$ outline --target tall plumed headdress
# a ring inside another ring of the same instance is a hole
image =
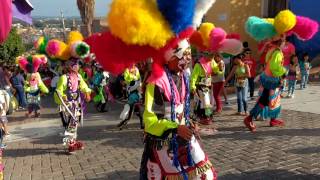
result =
[[[27,73],[34,73],[38,72],[38,68],[39,69],[41,65],[43,65],[47,63],[47,57],[44,55],[35,55],[31,56],[20,56],[16,58],[16,62],[22,70],[23,70]]]
[[[256,40],[260,41],[272,38],[278,35],[288,35],[295,34],[299,39],[304,40],[308,40],[312,38],[318,31],[319,26],[318,22],[306,17],[301,16],[297,16],[289,10],[283,10],[278,13],[275,18],[269,18],[265,19],[254,16],[249,17],[245,25],[245,28],[248,34]]]
[[[202,23],[199,29],[193,33],[190,39],[190,41],[191,45],[195,46],[198,50],[202,51],[215,52],[219,52],[234,55],[241,53],[243,48],[242,43],[240,40],[240,36],[237,34],[227,34],[224,29],[217,27],[216,27],[211,23]]]
[[[90,48],[88,44],[83,41],[84,39],[81,33],[77,31],[71,31],[68,36],[68,40],[66,43],[62,41],[56,39],[52,39],[50,40],[45,37],[41,37],[35,42],[34,46],[38,52],[39,53],[45,54],[49,57],[53,59],[57,59],[65,61],[70,59],[71,58],[78,58],[83,59],[89,56],[90,54]]]
[[[183,49],[186,45],[186,41],[192,34],[196,26],[200,24],[203,16],[216,0],[113,0],[110,9],[107,19],[110,31],[94,35],[85,40],[91,46],[91,52],[95,54],[98,62],[102,65],[104,69],[112,73],[117,74],[122,73],[125,68],[140,61],[146,61],[149,57],[153,58],[154,65],[161,65],[173,55],[178,55],[179,51],[172,51],[172,49]]]

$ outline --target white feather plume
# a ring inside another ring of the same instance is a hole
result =
[[[194,16],[193,21],[193,26],[195,29],[200,26],[200,25],[202,21],[203,17],[211,7],[216,1],[217,0],[197,0],[197,2]]]

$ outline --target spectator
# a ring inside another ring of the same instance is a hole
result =
[[[309,61],[309,57],[308,53],[304,53],[302,58],[299,62],[300,69],[301,73],[301,81],[300,88],[302,89],[306,88],[307,82],[308,84],[309,75],[311,67],[311,65]]]
[[[223,73],[219,74],[214,74],[212,78],[213,88],[213,94],[216,104],[216,109],[215,114],[220,114],[222,111],[222,104],[221,97],[220,97],[222,92],[224,88],[225,74],[225,67],[224,63],[223,58],[220,54],[215,54],[214,57],[214,59],[218,65],[220,73],[221,72]]]
[[[243,55],[241,54],[234,57],[234,62],[235,64],[233,68],[227,78],[225,82],[228,82],[235,74],[235,81],[237,93],[238,115],[248,115],[247,97],[248,87],[248,82],[247,78],[250,77],[250,71],[248,65],[246,65],[243,61]]]
[[[293,55],[291,58],[291,60],[289,68],[289,72],[287,77],[288,81],[288,96],[286,97],[290,98],[294,98],[294,93],[296,85],[297,71],[298,63],[298,59],[296,55]]]
[[[248,78],[250,94],[250,98],[253,99],[254,94],[254,90],[255,86],[254,81],[256,74],[256,62],[252,55],[252,53],[250,49],[246,49],[245,51],[244,49],[244,63],[248,65],[250,70],[250,77]]]
[[[27,105],[26,102],[26,100],[24,88],[24,80],[25,82],[23,75],[22,75],[20,70],[17,68],[14,72],[13,77],[12,75],[11,81],[12,85],[16,92],[17,93],[16,96],[18,100],[19,104],[19,109],[25,109]]]

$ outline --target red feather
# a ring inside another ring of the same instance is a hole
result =
[[[91,52],[96,55],[96,59],[103,68],[113,74],[117,75],[121,73],[127,68],[133,64],[136,63],[147,60],[147,58],[153,57],[157,55],[158,51],[151,47],[147,46],[127,45],[119,39],[115,37],[109,32],[106,32],[101,34],[95,34],[85,40],[90,46]]]

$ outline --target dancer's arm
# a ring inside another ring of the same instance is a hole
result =
[[[279,50],[275,50],[272,55],[272,58],[270,62],[269,61],[270,65],[270,69],[273,75],[273,76],[277,77],[281,77],[287,73],[287,72],[286,68],[282,66],[282,62],[284,57],[281,51]]]
[[[220,70],[219,66],[218,65],[215,61],[216,60],[212,60],[211,67],[212,67],[212,71],[214,75],[219,75],[223,73],[223,70]]]
[[[169,120],[163,119],[159,119],[153,110],[153,106],[155,97],[154,98],[155,85],[153,84],[147,84],[146,88],[145,97],[145,107],[143,116],[145,127],[145,131],[150,134],[157,136],[162,136],[164,132],[171,129],[173,130],[177,128],[178,128],[178,124]]]
[[[202,68],[199,63],[196,63],[192,72],[190,80],[190,84],[191,92],[194,92],[196,89],[196,84],[200,75]]]

